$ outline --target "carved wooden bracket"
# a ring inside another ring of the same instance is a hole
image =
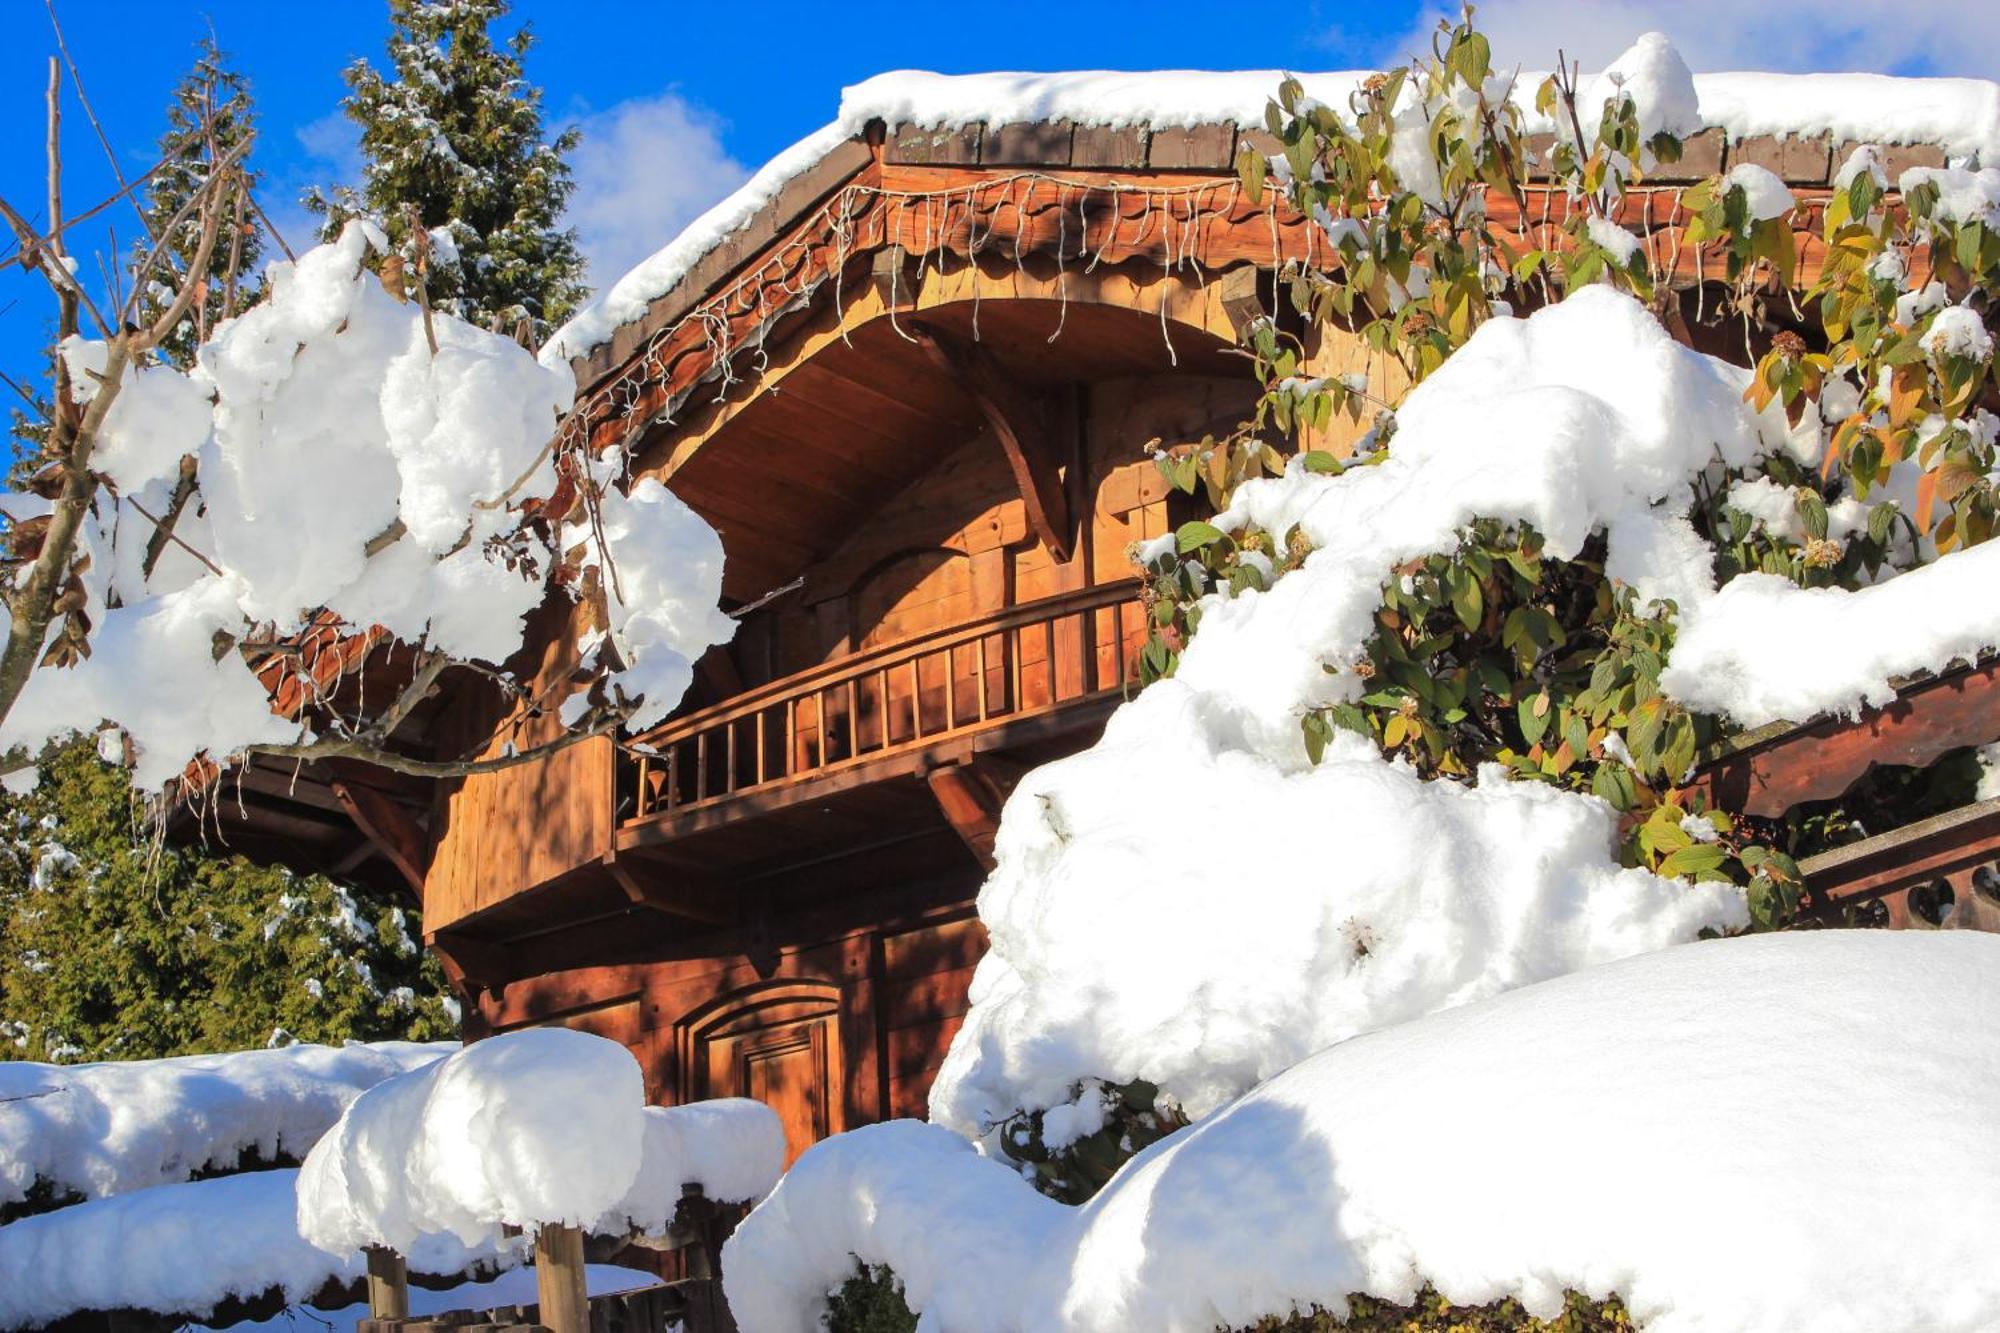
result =
[[[420,904],[431,854],[431,841],[428,833],[402,805],[368,785],[336,778],[330,785],[334,795],[348,816],[367,839],[401,874]]]
[[[945,817],[985,869],[993,869],[993,844],[1003,804],[1022,773],[1017,767],[989,757],[978,757],[931,770],[927,775],[928,784]]]
[[[674,883],[660,878],[641,877],[615,857],[606,857],[602,863],[632,904],[709,925],[727,925],[735,918],[729,903],[719,891],[707,885],[689,883],[679,876]]]
[[[1074,387],[1067,387],[1052,404],[1039,401],[1009,376],[985,347],[928,324],[912,322],[910,331],[934,363],[957,383],[972,400],[1003,449],[1027,510],[1030,528],[1060,563],[1069,561],[1074,551],[1075,511],[1065,485],[1064,468],[1073,476],[1079,475],[1081,434]]]
[[[519,975],[518,963],[507,945],[475,939],[447,931],[432,933],[426,937],[426,945],[437,957],[453,989],[469,997],[481,990],[497,996]]]

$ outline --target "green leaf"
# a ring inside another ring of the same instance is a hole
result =
[[[1176,535],[1177,550],[1184,555],[1205,546],[1226,540],[1226,534],[1211,524],[1201,520],[1193,520],[1181,525]]]
[[[1718,843],[1694,843],[1674,852],[1662,862],[1657,873],[1670,877],[1694,877],[1720,867],[1727,858],[1727,849]]]

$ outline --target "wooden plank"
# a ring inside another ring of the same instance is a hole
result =
[[[887,935],[883,940],[883,976],[889,983],[898,984],[937,973],[971,968],[985,952],[987,939],[984,925],[972,916],[910,931]]]
[[[403,1320],[409,1316],[408,1279],[406,1260],[394,1250],[385,1246],[370,1246],[365,1248],[367,1299],[371,1318],[377,1320]]]
[[[1739,141],[1729,147],[1730,166],[1749,164],[1761,166],[1773,172],[1789,184],[1826,185],[1830,172],[1830,137],[1825,134],[1809,137],[1788,136],[1781,137],[1759,136]]]
[[[1005,124],[989,128],[984,141],[981,160],[986,165],[1068,165],[1071,160],[1071,148],[1074,125],[1068,120],[1047,121]]]
[[[933,129],[901,124],[890,131],[884,145],[884,161],[900,164],[971,164],[979,162],[983,125],[976,122],[957,129]]]
[[[683,877],[667,878],[657,873],[633,867],[614,856],[605,858],[604,865],[630,901],[636,905],[709,925],[726,925],[734,919],[735,913],[723,893],[715,886],[692,882]]]
[[[1070,164],[1078,168],[1135,169],[1147,165],[1148,128],[1141,126],[1079,126],[1075,131],[1071,146]]]
[[[969,1010],[969,987],[976,968],[967,966],[932,973],[885,986],[884,1029],[910,1027],[961,1016]]]
[[[1183,169],[1225,171],[1233,170],[1235,127],[1227,122],[1187,127],[1155,128],[1150,135],[1147,164],[1156,169]]]
[[[1740,739],[1732,750],[1705,763],[1696,780],[1722,808],[1773,818],[1801,803],[1838,797],[1875,765],[1927,766],[1951,749],[2000,740],[2000,660],[1906,686],[1895,702],[1882,709],[1868,709],[1857,719],[1831,718],[1797,728],[1781,726]]]
[[[429,835],[404,808],[372,787],[344,780],[336,780],[331,785],[332,793],[362,833],[402,875],[414,896],[421,901],[429,865],[431,850]]]
[[[583,1232],[574,1226],[547,1225],[540,1228],[535,1239],[535,1266],[540,1322],[553,1333],[590,1333],[590,1319],[584,1259]]]

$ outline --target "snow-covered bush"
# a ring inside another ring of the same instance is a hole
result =
[[[245,1154],[267,1162],[303,1156],[357,1096],[382,1081],[443,1059],[457,1044],[392,1042],[334,1047],[303,1045],[202,1056],[58,1066],[24,1061],[0,1062],[0,1211],[24,1201],[39,1181],[52,1193],[96,1200],[189,1179],[205,1171],[232,1169]]]
[[[62,340],[51,464],[31,491],[0,502],[12,525],[5,563],[9,639],[0,677],[0,754],[16,773],[56,738],[115,727],[125,732],[139,785],[157,789],[201,754],[218,761],[251,749],[303,758],[342,755],[433,773],[465,772],[467,755],[424,759],[389,753],[389,734],[447,670],[467,664],[519,702],[528,721],[556,711],[564,699],[530,699],[505,667],[523,642],[523,617],[553,597],[584,600],[575,650],[589,681],[561,714],[573,737],[664,714],[688,684],[693,659],[731,630],[717,606],[722,550],[714,532],[668,492],[623,493],[620,454],[589,457],[582,441],[559,431],[575,390],[567,367],[545,367],[519,345],[389,291],[368,265],[383,238],[365,223],[352,223],[333,241],[268,271],[264,301],[213,331],[190,374],[150,361],[147,338],[109,330]],[[261,669],[284,661],[301,629],[330,617],[358,632],[377,625],[415,649],[415,671],[403,692],[359,714],[313,697],[295,719],[276,716]]]
[[[1352,1293],[1401,1305],[1419,1300],[1426,1284],[1455,1305],[1514,1301],[1538,1319],[1558,1317],[1574,1292],[1595,1302],[1618,1294],[1634,1325],[1661,1332],[1793,1333],[1800,1329],[1971,1331],[1991,1327],[2000,1308],[2000,1276],[1982,1260],[1984,1237],[2000,1219],[2000,1063],[1990,1033],[2000,1018],[2000,941],[1972,932],[1811,931],[1696,943],[1606,965],[1362,1036],[1317,1054],[1137,1157],[1092,1201],[1075,1209],[1048,1199],[948,1129],[905,1121],[861,1129],[809,1149],[723,1251],[728,1298],[744,1333],[808,1333],[856,1263],[893,1266],[911,1308],[948,1333],[1048,1333],[1142,1329],[1202,1333],[1314,1307],[1344,1316]]]

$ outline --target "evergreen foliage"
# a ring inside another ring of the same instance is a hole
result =
[[[506,0],[392,0],[387,74],[361,59],[346,71],[345,113],[359,126],[366,163],[362,185],[309,195],[306,206],[325,218],[324,236],[331,240],[350,218],[367,218],[384,230],[409,269],[422,268],[432,304],[482,327],[526,333],[536,343],[567,316],[586,294],[575,233],[558,226],[573,184],[565,157],[579,139],[574,128],[546,139],[539,90],[524,78],[524,60],[534,41],[527,25],[497,44],[491,27],[508,13]]]
[[[456,1036],[456,1016],[437,966],[421,949],[413,912],[325,879],[160,845],[147,836],[126,775],[81,741],[62,750],[32,793],[0,799],[0,1055],[37,1060],[133,1059],[258,1047],[298,1040],[338,1043],[346,1039],[436,1039]]]
[[[205,273],[187,275],[200,245],[201,220],[190,204],[207,185],[217,163],[240,149],[246,158],[255,133],[255,113],[247,81],[228,65],[227,57],[211,36],[200,44],[195,65],[177,84],[166,112],[167,127],[159,141],[159,165],[148,184],[142,208],[150,236],[158,238],[173,259],[173,270],[207,287],[190,316],[163,341],[161,351],[174,365],[192,366],[195,348],[220,321],[242,312],[254,300],[253,276],[263,248],[257,225],[240,204],[231,220],[229,237],[215,246]],[[172,302],[175,292],[158,285],[143,294],[141,310],[147,320],[156,319]],[[135,254],[135,267],[150,245],[142,244]],[[253,187],[257,175],[248,172]]]
[[[917,1318],[909,1308],[900,1283],[890,1268],[857,1263],[857,1271],[839,1289],[831,1294],[822,1321],[829,1333],[914,1333],[918,1325]]]

